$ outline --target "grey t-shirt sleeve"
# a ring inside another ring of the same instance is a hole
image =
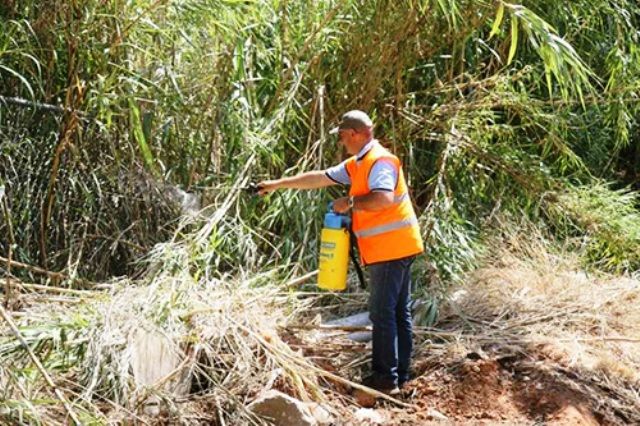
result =
[[[383,158],[375,162],[371,169],[368,179],[368,183],[370,191],[395,191],[398,175],[397,169],[393,162]]]
[[[329,168],[325,170],[325,173],[328,178],[339,184],[346,185],[351,185],[351,179],[347,171],[346,166],[346,161],[343,162],[335,166]]]

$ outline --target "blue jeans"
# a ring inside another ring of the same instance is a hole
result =
[[[377,381],[393,386],[405,382],[409,379],[409,371],[412,348],[412,325],[410,304],[411,300],[411,277],[410,270],[414,257],[372,264],[367,267],[370,277],[370,295],[369,304],[370,318],[373,324],[373,343],[372,364],[373,374]]]

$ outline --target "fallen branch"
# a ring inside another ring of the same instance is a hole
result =
[[[68,277],[64,273],[58,272],[49,271],[39,267],[27,264],[17,261],[8,259],[0,256],[0,261],[4,263],[9,266],[13,266],[27,270],[41,275],[45,275],[52,279],[61,281]]]
[[[427,327],[414,327],[413,334],[417,336],[422,336],[429,335],[443,337],[452,337],[477,340],[490,341],[494,341],[503,340],[508,342],[539,343],[546,341],[546,339],[533,339],[522,338],[514,334],[502,335],[473,335],[442,330],[435,329]],[[321,324],[302,324],[300,325],[288,325],[284,328],[295,330],[315,330],[332,331],[357,332],[372,331],[372,326],[345,326]],[[631,338],[626,336],[604,336],[602,337],[568,339],[558,339],[559,342],[595,342],[599,341],[606,342],[616,342],[614,341],[633,343],[640,343],[640,339]]]
[[[306,325],[305,323],[300,325],[288,325],[284,328],[290,329],[307,330],[339,331],[351,332],[368,331],[372,331],[372,326],[344,326],[338,325],[316,324]]]
[[[301,324],[299,325],[288,325],[285,327],[289,329],[310,330],[338,331],[353,332],[359,332],[372,331],[372,326],[350,326],[340,325],[318,324]],[[447,337],[455,337],[462,336],[467,337],[460,333],[452,332],[424,327],[414,327],[413,330],[414,335],[433,335]],[[467,336],[473,338],[477,338],[482,336]]]
[[[44,103],[38,102],[30,101],[26,99],[15,97],[8,97],[0,95],[0,102],[7,104],[11,104],[19,107],[28,108],[38,109],[39,110],[57,113],[74,112],[80,115],[88,115],[84,112],[80,111],[75,111],[72,109]]]
[[[615,336],[613,337],[597,337],[589,338],[567,339],[560,339],[559,342],[599,342],[597,341],[606,342],[621,342],[636,343],[640,343],[640,339],[629,338],[624,336]]]
[[[319,272],[320,271],[316,270],[294,279],[293,279],[288,282],[284,284],[284,287],[290,288],[291,287],[295,287],[300,285],[307,281],[311,278],[316,276]]]
[[[392,397],[384,393],[380,392],[368,387],[354,382],[327,371],[314,366],[311,368],[318,374],[329,378],[333,380],[362,391],[372,396],[390,401],[397,405],[407,408],[413,409],[417,409],[416,405],[409,404]]]
[[[14,281],[13,284],[16,287],[28,290],[32,290],[65,294],[80,296],[87,296],[93,294],[93,292],[89,290],[78,290],[59,287],[42,285],[37,284],[23,283],[18,281]]]
[[[8,266],[18,267],[40,275],[44,275],[54,280],[58,281],[62,281],[66,279],[71,279],[69,276],[61,272],[57,272],[49,271],[45,269],[35,266],[23,263],[15,260],[11,260],[4,257],[0,256],[0,262],[4,263]],[[73,280],[85,285],[96,288],[100,286],[98,286],[94,283],[84,279],[76,278]]]

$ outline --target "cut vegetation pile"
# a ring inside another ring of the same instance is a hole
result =
[[[21,331],[80,420],[104,423],[136,418],[151,423],[253,424],[263,422],[245,407],[267,389],[277,389],[303,401],[319,403],[344,423],[358,424],[358,401],[353,397],[354,386],[367,372],[369,350],[365,344],[346,340],[344,331],[319,325],[318,312],[327,320],[338,312],[362,307],[362,293],[346,293],[336,305],[326,304],[333,296],[289,289],[289,284],[273,285],[280,280],[278,271],[240,278],[200,279],[179,269],[176,273],[151,265],[149,277],[138,282],[119,281],[95,292],[72,291],[47,303],[25,285],[21,298],[25,308],[13,316]],[[587,273],[565,252],[552,253],[548,240],[513,234],[494,239],[496,249],[486,256],[483,266],[468,276],[467,284],[446,302],[436,327],[416,327],[415,377],[403,392],[403,405],[380,399],[374,408],[387,424],[426,421],[440,413],[452,420],[485,420],[512,422],[564,421],[570,417],[602,423],[625,424],[639,421],[640,318],[636,308],[640,295],[640,280]],[[0,345],[2,399],[1,410],[4,420],[63,425],[69,415],[18,343],[5,328]],[[165,252],[179,258],[177,246]]]
[[[299,299],[273,284],[277,271],[249,277],[197,278],[198,274],[189,274],[189,267],[174,268],[184,257],[179,245],[162,246],[148,279],[132,282],[125,280],[112,283],[103,291],[66,291],[38,286],[40,291],[65,293],[64,299],[49,296],[49,304],[26,285],[20,297],[24,309],[14,315],[25,340],[37,354],[71,404],[71,409],[84,422],[110,422],[159,414],[170,422],[240,424],[259,421],[243,407],[266,386],[277,385],[298,398],[323,402],[326,398],[318,380],[323,375],[309,361],[297,354],[278,337],[277,329],[297,317],[311,301]],[[7,419],[44,424],[62,424],[69,419],[50,385],[38,385],[42,377],[33,368],[18,340],[4,329],[0,343],[0,374],[3,392],[0,404]]]

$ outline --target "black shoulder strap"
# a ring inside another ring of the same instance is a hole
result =
[[[356,255],[356,236],[349,225],[350,241],[350,249],[349,251],[352,262],[356,270],[358,277],[360,285],[363,290],[366,289],[366,284],[364,278],[363,272]]]

